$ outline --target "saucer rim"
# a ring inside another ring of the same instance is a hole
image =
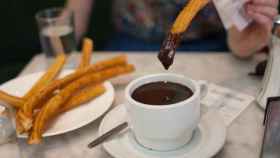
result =
[[[215,144],[219,144],[214,151],[213,149],[210,154],[209,151],[204,149],[204,154],[201,154],[202,156],[203,157],[199,156],[199,158],[208,158],[212,157],[218,153],[224,146],[226,141],[226,133],[227,131],[226,126],[221,116],[217,111],[213,110],[209,110],[208,112],[204,114],[201,118],[206,115],[210,115],[212,116],[207,116],[210,117],[215,118],[220,121],[219,123],[220,129],[222,129],[223,133],[222,131],[223,136],[219,139],[221,142]],[[119,109],[124,108],[124,104],[120,104],[115,107],[109,112],[105,115],[101,122],[98,130],[98,134],[99,136],[105,132],[103,132],[104,128],[104,125],[107,121],[112,115],[112,113],[113,113]],[[200,154],[203,148],[199,146],[208,145],[205,143],[205,138],[201,138],[201,142],[197,145],[199,145],[198,150],[190,155],[185,155],[188,153],[183,154],[179,156],[175,156],[172,158],[185,158],[186,156],[190,156]],[[110,148],[106,142],[102,144],[103,149],[111,156],[115,158],[119,158],[116,153],[112,150]],[[205,126],[205,125],[209,125],[209,122],[206,120],[201,119],[201,120],[197,128],[201,131],[201,133],[205,132],[205,129],[203,128],[210,128]],[[153,158],[155,157],[151,155],[151,157],[147,156],[147,158]],[[214,141],[209,141],[209,139],[206,139],[207,140],[206,142],[212,142]],[[129,149],[123,149],[129,151]],[[123,119],[122,117],[121,119],[117,119],[119,120]],[[211,115],[211,112],[212,113],[214,114]],[[216,123],[215,123],[216,125],[218,124]],[[206,134],[202,135],[203,136]]]

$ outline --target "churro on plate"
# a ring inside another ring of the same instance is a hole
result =
[[[135,68],[132,64],[128,64],[126,55],[120,55],[101,61],[91,64],[91,59],[93,48],[93,41],[87,38],[84,40],[79,66],[73,72],[68,74],[63,77],[59,78],[58,77],[66,61],[66,57],[63,52],[57,56],[53,63],[39,78],[27,92],[22,96],[16,96],[0,90],[0,101],[13,107],[16,111],[15,119],[16,121],[16,129],[18,134],[26,133],[29,136],[28,141],[29,144],[37,144],[41,142],[42,136],[50,123],[51,123],[53,119],[64,113],[80,106],[92,100],[105,93],[106,89],[103,84],[107,80],[125,74],[133,72]]]

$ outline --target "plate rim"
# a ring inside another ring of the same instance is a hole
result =
[[[47,137],[59,135],[74,131],[75,130],[79,129],[85,126],[98,119],[103,115],[110,109],[113,104],[115,97],[115,89],[110,81],[105,81],[103,84],[109,89],[112,96],[108,102],[109,102],[108,106],[106,106],[106,108],[104,108],[103,112],[98,115],[93,119],[88,119],[90,120],[85,121],[77,126],[73,126],[72,128],[67,128],[66,130],[62,130],[51,132],[46,132],[41,136],[43,137]],[[8,88],[4,85],[11,84],[14,82],[17,82],[17,80],[26,80],[35,76],[36,78],[38,75],[38,78],[43,75],[46,71],[39,71],[37,72],[31,73],[21,76],[19,76],[8,81],[7,81],[0,85],[0,89],[4,89]],[[64,76],[70,73],[74,72],[74,69],[68,69],[60,71],[62,72],[59,73],[64,75],[61,76]],[[20,138],[26,138],[29,136],[20,134],[19,136],[17,133],[17,137]],[[12,120],[13,118],[14,125],[15,123],[14,117],[13,116]],[[105,107],[103,104],[102,106]]]
[[[103,85],[108,84],[112,89],[112,96],[113,96],[110,102],[110,103],[104,111],[99,115],[93,119],[91,119],[87,121],[85,121],[82,125],[82,123],[77,126],[76,126],[72,128],[68,128],[67,130],[55,132],[44,133],[42,136],[43,137],[47,137],[59,135],[74,131],[75,130],[79,129],[85,126],[98,119],[99,118],[109,110],[113,103],[115,95],[115,91],[111,83],[112,82],[107,81],[103,83],[105,84]]]

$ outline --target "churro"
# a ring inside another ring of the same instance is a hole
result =
[[[181,40],[181,36],[187,29],[190,25],[193,19],[201,9],[205,7],[209,0],[190,0],[179,14],[176,19],[172,26],[172,27],[169,33],[163,42],[159,52],[158,57],[163,66],[167,69],[172,65],[177,47],[178,47]]]
[[[64,64],[66,60],[66,56],[65,55],[61,53],[56,58],[54,62],[48,69],[45,73],[45,74],[40,77],[40,78],[33,86],[24,96],[23,98],[26,99],[28,99],[33,95],[38,92],[43,88],[47,86],[49,83],[55,79],[63,67]]]
[[[5,92],[1,90],[0,91],[0,100],[9,105],[15,108],[20,108],[24,103],[24,99],[20,98],[21,97],[14,96]]]
[[[41,88],[45,87],[49,83],[58,75],[62,68],[65,62],[66,56],[63,54],[60,55],[59,54],[55,61],[52,65],[47,71],[34,85],[24,96],[25,97],[20,97],[14,96],[5,92],[0,90],[0,100],[6,103],[15,108],[19,108],[24,105],[25,101],[26,100],[31,96],[35,94],[35,92],[38,92]]]
[[[72,96],[63,106],[60,111],[60,113],[68,111],[89,101],[104,93],[106,90],[106,88],[101,84],[95,85],[97,84],[93,84],[91,85],[90,85],[81,90]]]
[[[189,26],[194,17],[195,17],[202,8],[204,8],[209,1],[210,0],[189,0],[187,4],[179,14],[176,19],[171,29],[171,33],[174,34],[179,34],[185,32]]]
[[[19,112],[20,113],[19,117],[21,122],[23,126],[26,131],[30,129],[32,125],[32,122],[33,110],[39,106],[44,104],[42,104],[45,98],[49,98],[55,90],[61,89],[71,82],[87,74],[100,71],[106,69],[106,68],[115,67],[119,65],[124,65],[127,63],[127,59],[125,55],[119,55],[121,56],[114,57],[108,60],[102,61],[99,62],[88,67],[84,69],[79,70],[60,79],[54,81],[46,87],[44,88],[39,92],[35,94],[31,97],[28,99]]]
[[[81,69],[85,68],[90,65],[91,56],[93,49],[93,41],[91,39],[87,38],[86,37],[83,41],[83,44],[82,51],[80,64],[78,68],[78,70]]]
[[[18,114],[18,109],[15,116],[16,129],[16,133],[19,134],[21,134],[25,132],[25,131],[20,121]]]
[[[36,117],[35,120],[28,142],[30,144],[37,144],[41,142],[41,140],[42,134],[47,122],[49,122],[49,120],[53,119],[63,105],[71,96],[74,92],[85,86],[89,84],[100,83],[106,80],[116,76],[134,71],[134,66],[132,65],[126,65],[124,66],[115,66],[115,67],[104,70],[86,75],[75,81],[71,83],[61,90],[58,94],[53,97],[43,106],[41,110]]]

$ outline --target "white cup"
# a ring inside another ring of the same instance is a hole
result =
[[[128,121],[134,135],[138,143],[145,147],[153,150],[162,151],[168,151],[176,149],[184,145],[189,142],[192,137],[193,132],[197,127],[200,120],[200,99],[205,96],[207,92],[207,88],[205,82],[201,81],[195,81],[187,78],[181,75],[166,73],[162,74],[155,74],[142,77],[135,80],[130,83],[127,87],[125,91],[126,104],[126,108],[128,115]],[[188,87],[193,91],[193,95],[189,98],[183,101],[174,104],[158,106],[149,105],[138,102],[134,100],[131,96],[134,90],[142,85],[153,82],[157,82],[158,81],[168,81],[181,84]]]

